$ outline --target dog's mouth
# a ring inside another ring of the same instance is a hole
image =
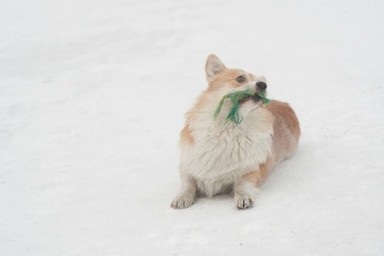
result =
[[[267,95],[267,94],[266,90],[263,90],[259,92],[254,93],[256,94],[250,97],[250,98],[253,102],[257,103],[261,101],[263,101],[263,100]]]
[[[249,95],[241,100],[241,103],[243,103],[249,100],[251,100],[255,103],[263,102],[264,103],[268,102],[268,99],[266,98],[267,92],[266,93],[267,85],[264,81],[257,81],[254,85],[250,86],[254,88],[254,93]]]
[[[250,95],[242,100],[240,103],[244,103],[250,100],[255,103],[263,102],[267,94],[266,90],[265,89],[263,90],[257,90],[254,95]]]

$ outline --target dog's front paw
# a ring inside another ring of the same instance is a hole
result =
[[[254,196],[252,196],[248,194],[236,194],[235,197],[235,202],[237,206],[238,209],[246,209],[253,206],[254,202]]]
[[[187,208],[191,206],[194,202],[195,198],[194,193],[183,193],[185,194],[178,195],[173,201],[171,205],[172,208],[179,209]]]

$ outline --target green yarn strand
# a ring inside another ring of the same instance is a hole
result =
[[[243,118],[239,113],[240,105],[241,107],[241,102],[245,99],[255,95],[256,93],[255,89],[250,87],[244,90],[240,91],[231,92],[225,95],[220,101],[218,105],[214,114],[214,118],[216,119],[219,114],[226,99],[230,99],[232,106],[229,111],[227,115],[226,119],[231,121],[237,124],[239,124],[242,122]],[[257,93],[257,94],[261,99],[263,102],[263,104],[268,104],[270,100],[266,98],[265,93],[265,92],[261,93]]]

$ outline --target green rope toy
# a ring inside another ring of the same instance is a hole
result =
[[[258,93],[257,94],[255,89],[251,87],[250,87],[241,91],[237,91],[231,92],[225,95],[220,101],[218,107],[217,106],[214,116],[215,120],[220,112],[225,100],[229,98],[232,104],[232,106],[229,111],[227,116],[226,119],[231,121],[237,124],[239,124],[242,122],[243,118],[238,112],[242,102],[246,99],[256,95],[261,98],[263,104],[267,104],[271,101],[267,98],[266,97],[265,92]]]

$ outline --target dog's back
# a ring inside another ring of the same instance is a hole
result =
[[[272,113],[274,117],[273,127],[274,133],[272,147],[272,152],[274,152],[276,156],[276,162],[286,159],[293,155],[297,148],[299,139],[301,133],[298,119],[292,108],[286,103],[275,100],[272,100],[267,106],[266,104],[266,109]]]

